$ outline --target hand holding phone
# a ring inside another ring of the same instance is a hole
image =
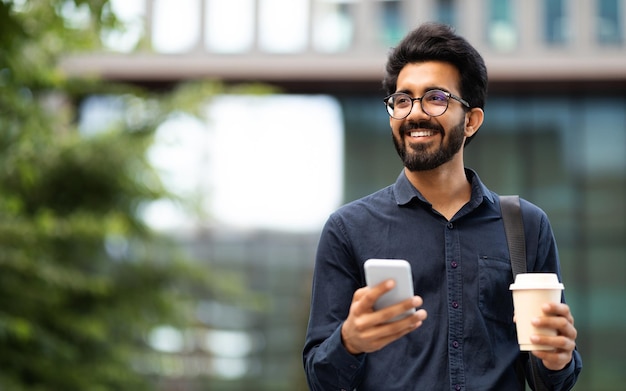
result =
[[[411,267],[409,263],[405,260],[395,259],[369,259],[364,263],[365,276],[367,285],[371,287],[377,285],[386,280],[391,279],[395,281],[395,287],[381,296],[376,302],[374,306],[374,310],[378,310],[400,302],[413,297],[414,295]],[[390,322],[396,321],[412,314],[416,311],[414,307],[400,315],[391,319]]]

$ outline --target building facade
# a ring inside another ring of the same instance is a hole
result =
[[[484,54],[490,78],[485,123],[466,153],[467,165],[476,169],[485,183],[498,193],[517,193],[542,207],[550,217],[559,244],[566,294],[575,315],[585,367],[577,389],[607,391],[621,389],[625,381],[626,354],[618,341],[626,339],[626,314],[622,311],[626,290],[626,0],[353,0],[191,0],[176,2],[165,0],[137,0],[141,5],[129,18],[136,26],[135,44],[124,50],[66,57],[61,65],[71,74],[97,74],[109,79],[151,85],[172,85],[181,81],[213,78],[229,82],[259,81],[277,86],[292,94],[330,94],[342,105],[344,126],[344,202],[356,199],[394,181],[401,168],[390,141],[380,85],[387,52],[410,29],[425,21],[441,21],[452,25]],[[220,385],[221,389],[238,389],[237,381],[253,384],[259,389],[292,389],[293,384],[304,385],[298,362],[304,325],[302,306],[308,306],[308,289],[316,232],[305,238],[298,236],[296,248],[283,234],[241,235],[236,243],[219,235],[198,236],[191,246],[215,268],[241,272],[245,281],[281,305],[282,310],[272,306],[271,320],[255,323],[265,336],[266,348],[256,351],[250,372]],[[179,18],[186,23],[173,24]]]

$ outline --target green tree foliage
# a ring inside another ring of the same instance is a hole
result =
[[[190,105],[191,97],[218,92],[216,85],[195,87],[173,93],[171,97],[153,97],[135,88],[105,85],[92,81],[68,80],[54,67],[60,53],[96,48],[100,31],[116,27],[116,20],[108,11],[107,0],[26,0],[20,1],[0,0],[0,390],[133,390],[150,389],[149,377],[139,371],[147,333],[154,325],[184,323],[189,312],[184,305],[192,288],[206,283],[204,275],[165,239],[150,231],[140,217],[141,208],[148,202],[170,196],[146,158],[155,127],[181,104]],[[81,135],[77,129],[75,108],[83,96],[93,93],[114,93],[123,100],[126,114],[122,120],[110,124],[109,131],[90,136]],[[68,19],[62,11],[68,6],[86,11],[89,19],[80,23]]]

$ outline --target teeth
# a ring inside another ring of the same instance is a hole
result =
[[[431,136],[435,133],[434,132],[425,130],[421,131],[414,131],[410,133],[411,137],[424,137]]]

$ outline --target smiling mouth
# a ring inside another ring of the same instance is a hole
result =
[[[432,130],[415,130],[417,131],[412,131],[409,133],[411,137],[417,138],[422,137],[427,137],[435,135],[438,132],[436,132]]]

